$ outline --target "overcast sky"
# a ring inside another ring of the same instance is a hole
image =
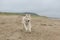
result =
[[[60,18],[60,0],[0,0],[0,11],[3,12],[34,12],[38,14],[47,16],[52,17],[56,17]]]

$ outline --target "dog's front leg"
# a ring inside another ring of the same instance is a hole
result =
[[[28,27],[30,28],[28,28],[30,33],[31,31],[31,24],[30,22]]]
[[[24,22],[24,27],[26,31],[28,30],[26,24]]]

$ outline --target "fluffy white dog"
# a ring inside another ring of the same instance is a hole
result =
[[[22,22],[24,26],[25,30],[31,32],[31,18],[30,14],[27,14],[23,17]]]

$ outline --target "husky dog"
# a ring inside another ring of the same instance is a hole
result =
[[[31,32],[31,18],[30,14],[26,14],[23,18],[22,20],[25,30]]]

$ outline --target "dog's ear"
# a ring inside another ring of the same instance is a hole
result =
[[[31,20],[31,15],[29,13],[29,17]]]

